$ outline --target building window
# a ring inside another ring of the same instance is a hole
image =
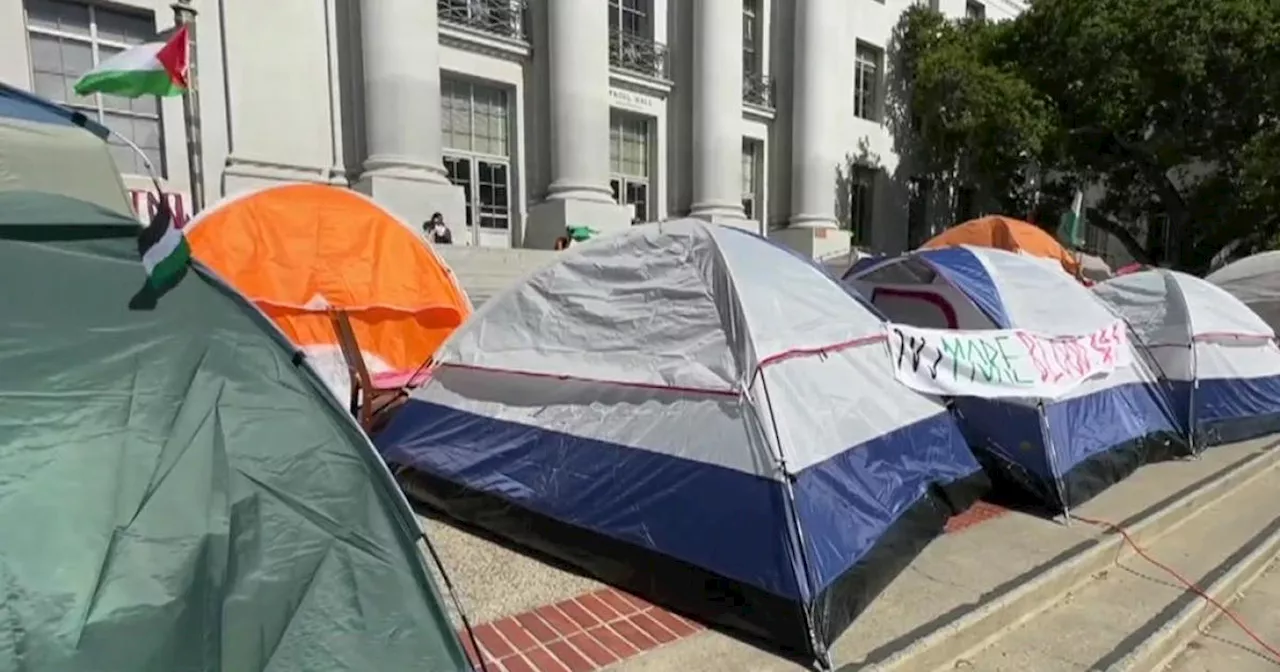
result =
[[[874,210],[875,181],[876,173],[875,169],[865,166],[853,166],[850,172],[849,204],[850,228],[853,244],[863,246],[870,244],[871,240],[871,233]]]
[[[1105,255],[1107,251],[1107,242],[1108,235],[1107,231],[1092,225],[1086,221],[1082,221],[1080,227],[1082,232],[1083,244],[1086,251],[1093,254],[1101,256]]]
[[[855,89],[854,112],[857,117],[873,121],[879,121],[879,111],[878,98],[883,51],[860,42],[856,45]]]
[[[510,225],[510,172],[509,106],[507,90],[497,87],[446,77],[441,80],[444,161],[450,180],[463,188],[466,200],[466,224],[471,227],[478,222],[479,228],[507,230]]]
[[[615,200],[620,204],[633,206],[633,222],[647,222],[650,218],[650,147],[649,118],[613,111],[611,115],[610,148],[611,184]]]
[[[763,216],[761,209],[762,193],[760,187],[761,182],[762,152],[762,143],[758,140],[744,139],[742,157],[742,205],[746,220],[761,221]]]
[[[60,0],[24,0],[34,94],[78,109],[134,143],[161,175],[165,175],[163,131],[159,99],[153,96],[131,99],[112,95],[96,94],[80,97],[74,93],[73,86],[81,76],[106,59],[130,47],[152,39],[156,34],[153,16],[146,14]],[[129,145],[113,135],[108,138],[109,148],[118,167],[124,174],[148,174],[145,163]]]
[[[758,10],[760,0],[743,0],[743,99],[746,103],[770,109],[774,108],[772,80],[763,73],[764,69],[762,49],[763,40]]]
[[[652,77],[663,78],[667,77],[667,48],[653,39],[650,0],[609,0],[610,55],[610,66]]]
[[[928,221],[928,204],[931,193],[931,182],[926,178],[914,177],[909,180],[908,187],[908,215],[907,219],[908,231],[908,249],[914,249],[931,238],[932,230]]]
[[[1173,240],[1171,235],[1170,218],[1163,213],[1148,215],[1146,222],[1146,245],[1148,252],[1153,259],[1160,260],[1165,259],[1173,248]]]
[[[527,6],[526,0],[437,0],[437,8],[439,20],[444,23],[457,25],[501,36],[522,40],[526,38],[524,25]]]
[[[651,37],[650,6],[650,0],[609,0],[609,24],[611,31],[619,31],[629,36]]]
[[[748,76],[761,73],[761,56],[759,46],[759,35],[757,6],[759,0],[743,0],[743,24],[742,28],[743,52],[743,72]]]
[[[986,17],[986,8],[984,3],[973,0],[966,1],[965,15],[967,19],[977,21],[985,21]]]

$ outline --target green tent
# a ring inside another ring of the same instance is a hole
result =
[[[83,200],[125,214],[133,212],[128,196],[107,144],[108,129],[81,113],[58,105],[0,82],[0,191],[34,191],[60,194]]]
[[[146,294],[136,247],[137,222],[124,214],[62,195],[0,190],[0,409],[0,670],[70,672],[439,671],[470,670],[418,546],[422,532],[370,443],[275,328],[244,299],[198,268],[160,299]]]

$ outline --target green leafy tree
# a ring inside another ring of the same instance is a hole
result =
[[[902,102],[892,123],[897,136],[910,135],[913,141],[907,150],[915,174],[945,188],[977,186],[994,197],[1009,211],[1022,211],[1031,205],[1027,167],[1044,155],[1057,126],[1050,101],[1031,86],[1009,62],[1014,36],[1009,25],[972,21],[951,22],[935,11],[915,7],[904,13],[894,38],[899,80],[903,85],[896,96]]]
[[[1035,0],[1028,11],[1014,20],[996,24],[968,21],[950,22],[930,10],[914,9],[903,15],[896,36],[900,72],[907,78],[903,101],[919,116],[912,135],[915,161],[929,172],[948,166],[980,184],[1009,212],[1025,205],[1019,177],[1032,165],[1044,176],[1047,205],[1060,208],[1077,186],[1105,186],[1105,197],[1089,209],[1089,223],[1112,233],[1139,259],[1200,271],[1227,245],[1244,254],[1280,233],[1280,1],[1260,0]],[[1139,222],[1166,221],[1171,245],[1151,244],[1141,234]]]

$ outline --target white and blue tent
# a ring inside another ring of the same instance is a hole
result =
[[[984,399],[959,397],[953,403],[963,429],[998,486],[1011,484],[1032,497],[1034,504],[1065,512],[1126,477],[1142,465],[1185,451],[1157,375],[1131,342],[1132,365],[1089,379],[1059,399]],[[920,327],[951,329],[1024,329],[1052,337],[1081,336],[1115,324],[1118,317],[1088,290],[1058,267],[1027,256],[995,249],[963,246],[914,252],[846,276],[844,281],[869,299],[889,320]]]
[[[1224,290],[1205,280],[1172,270],[1156,269],[1118,277],[1095,286],[1092,290],[1128,322],[1134,333],[1152,355],[1166,379],[1171,404],[1182,431],[1196,451],[1215,445],[1255,438],[1280,431],[1280,353],[1273,330],[1256,312]]]
[[[1209,274],[1205,279],[1228,292],[1246,305],[1274,329],[1280,328],[1280,250],[1270,250],[1239,259]]]
[[[689,219],[641,226],[578,246],[485,304],[440,348],[428,384],[416,391],[376,441],[389,464],[418,472],[407,486],[416,496],[456,517],[559,558],[616,585],[780,646],[818,656],[886,584],[956,515],[981,495],[989,483],[942,403],[901,386],[892,376],[879,315],[813,263],[748,232]]]

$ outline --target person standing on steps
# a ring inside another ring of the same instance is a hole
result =
[[[436,244],[453,244],[451,231],[445,223],[441,212],[436,212],[431,217],[429,221],[423,224],[424,231],[429,237],[431,241]]]

